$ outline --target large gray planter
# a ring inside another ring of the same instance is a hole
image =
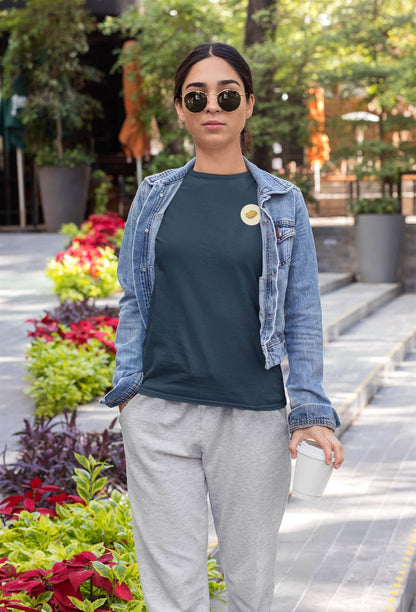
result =
[[[398,281],[400,259],[402,248],[405,216],[400,214],[362,214],[357,216],[356,225],[356,234],[358,261],[358,277],[360,281],[371,283],[389,283]]]
[[[52,232],[58,231],[63,223],[67,223],[72,222],[79,225],[84,221],[90,174],[90,166],[86,165],[82,165],[72,168],[68,167],[50,166],[39,167],[38,171],[42,209],[47,231]]]

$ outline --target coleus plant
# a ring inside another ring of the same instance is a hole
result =
[[[112,610],[108,605],[114,600],[131,601],[133,596],[128,586],[123,580],[127,573],[126,567],[117,563],[112,552],[107,549],[104,553],[98,555],[92,551],[85,550],[70,558],[56,561],[51,568],[37,567],[19,572],[14,564],[6,557],[0,558],[0,589],[2,597],[0,601],[0,610],[42,610],[46,612],[71,612],[75,610]],[[108,469],[110,465],[95,460],[92,456],[86,457],[76,454],[76,458],[80,466],[74,470],[73,479],[76,483],[78,496],[67,495],[57,487],[49,486],[42,487],[41,479],[33,479],[25,495],[6,498],[2,503],[10,517],[16,519],[22,512],[32,513],[34,519],[39,521],[40,529],[37,538],[43,541],[43,546],[48,546],[48,542],[46,525],[41,523],[41,515],[47,515],[51,520],[63,518],[52,508],[64,503],[77,504],[86,509],[89,513],[94,512],[93,507],[87,508],[92,502],[97,503],[106,484],[106,478],[101,475],[102,470]],[[21,531],[19,527],[16,531],[17,537]],[[68,529],[71,525],[67,520],[66,525]],[[49,504],[50,508],[46,508],[44,504]],[[31,600],[26,603],[25,598]]]
[[[92,214],[79,228],[74,224],[65,224],[60,231],[71,239],[71,244],[77,243],[79,245],[84,245],[96,247],[112,246],[117,249],[121,244],[121,240],[126,222],[114,212],[109,211],[104,214]]]
[[[46,342],[50,342],[60,338],[70,341],[77,345],[84,345],[91,339],[95,338],[105,347],[115,354],[114,341],[114,337],[118,324],[118,318],[101,315],[89,317],[86,319],[78,321],[72,321],[66,324],[61,323],[57,317],[47,313],[39,320],[35,319],[30,319],[26,322],[34,325],[34,331],[28,331],[28,336],[32,338],[41,338]]]
[[[112,211],[102,215],[92,215],[79,228],[74,224],[67,224],[62,227],[61,232],[67,235],[71,240],[67,248],[56,255],[55,259],[50,260],[46,269],[47,276],[51,278],[54,283],[54,289],[61,301],[68,299],[73,300],[81,300],[87,298],[105,297],[115,292],[122,291],[117,279],[118,253],[121,245],[125,223],[123,219]]]
[[[70,308],[66,302],[61,308],[45,313],[41,319],[31,319],[27,322],[33,324],[34,330],[28,331],[28,335],[32,340],[26,354],[30,385],[28,392],[36,401],[36,413],[39,417],[43,415],[50,417],[67,409],[74,409],[106,391],[110,386],[114,368],[115,352],[115,335],[119,318],[110,310],[100,310],[91,305],[80,308]],[[77,317],[82,311],[86,312],[84,320]],[[62,322],[59,317],[63,313],[66,322]]]
[[[46,268],[46,275],[54,282],[54,290],[61,302],[67,299],[74,300],[81,300],[87,298],[105,297],[121,290],[117,277],[117,269],[118,259],[114,249],[109,246],[99,247],[84,245],[79,245],[75,243],[65,251],[58,253],[55,259],[50,260]]]
[[[130,510],[127,497],[114,489],[110,494],[106,493],[106,478],[101,475],[102,469],[108,469],[108,465],[93,458],[76,455],[80,467],[76,468],[73,478],[77,486],[77,493],[84,503],[68,503],[55,505],[57,517],[25,510],[19,513],[15,520],[8,519],[0,538],[0,610],[31,612],[71,612],[76,609],[91,612],[98,610],[116,612],[146,612],[135,555]],[[224,587],[223,579],[213,559],[208,558],[208,583],[211,596],[220,598]]]
[[[17,573],[13,565],[8,563],[6,558],[1,560],[5,566],[2,572],[2,588],[3,598],[0,603],[6,611],[16,605],[11,598],[6,597],[19,593],[24,593],[33,599],[41,599],[44,610],[46,603],[50,612],[71,612],[86,608],[80,605],[86,597],[98,605],[92,609],[111,610],[108,606],[109,600],[116,598],[126,601],[132,601],[132,594],[127,584],[122,582],[118,583],[110,570],[116,563],[111,553],[106,553],[98,557],[93,552],[85,551],[70,559],[55,563],[49,571],[39,568],[20,573]],[[40,608],[18,607],[17,609],[38,611]]]
[[[57,504],[74,503],[84,503],[83,499],[76,495],[68,494],[58,486],[52,485],[43,485],[40,478],[34,478],[30,481],[30,485],[22,485],[27,489],[23,495],[16,494],[7,497],[0,502],[0,515],[12,518],[16,518],[18,514],[25,510],[31,512],[37,511],[41,514],[47,514],[50,516],[57,516],[55,508]]]

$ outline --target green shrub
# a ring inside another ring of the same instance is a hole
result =
[[[115,358],[114,354],[104,349],[102,344],[96,339],[89,339],[85,345],[76,345],[70,340],[63,340],[59,337],[52,341],[46,342],[41,338],[34,339],[27,351],[29,379],[31,386],[27,392],[36,402],[36,416],[52,417],[66,409],[71,410],[90,401],[110,387],[115,364]]]
[[[93,189],[94,207],[94,214],[97,215],[103,214],[106,212],[109,201],[109,197],[113,186],[110,177],[102,170],[98,169],[92,172],[92,180],[95,185]]]
[[[52,260],[47,264],[46,275],[54,282],[54,290],[61,302],[65,300],[79,301],[88,298],[94,298],[107,297],[113,293],[122,291],[117,279],[117,269],[118,259],[113,249],[109,247],[78,247],[74,246],[62,253],[60,258]]]
[[[67,236],[69,240],[70,244],[74,238],[77,234],[80,231],[78,226],[74,223],[73,222],[69,222],[62,225],[59,231],[59,233]]]
[[[401,204],[396,198],[385,196],[378,198],[363,198],[359,199],[355,202],[351,203],[350,208],[351,211],[354,216],[361,214],[397,214],[401,213]]]
[[[59,157],[55,148],[53,147],[45,147],[36,153],[35,162],[38,167],[47,166],[64,166],[73,168],[82,165],[91,165],[94,161],[94,157],[85,151],[80,147],[76,147],[73,149],[66,149],[63,153],[62,157]]]

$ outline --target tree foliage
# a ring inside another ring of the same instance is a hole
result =
[[[349,97],[361,98],[363,108],[379,115],[378,137],[365,143],[333,151],[332,157],[358,157],[357,173],[361,175],[378,173],[387,183],[396,180],[399,171],[410,168],[415,164],[414,119],[416,98],[415,13],[412,0],[323,0],[319,3],[296,0],[200,0],[197,4],[191,0],[142,0],[117,17],[107,17],[101,27],[105,34],[117,33],[123,39],[131,38],[137,41],[135,55],[119,52],[115,69],[120,69],[124,62],[138,61],[146,103],[140,110],[141,120],[150,127],[152,115],[157,118],[165,151],[156,157],[146,171],[151,172],[182,163],[193,150],[186,133],[178,124],[172,101],[174,73],[179,63],[194,46],[203,42],[222,41],[234,45],[246,56],[253,72],[257,105],[251,122],[254,144],[253,159],[270,169],[273,143],[281,143],[284,167],[293,159],[301,166],[304,147],[308,145],[311,129],[308,107],[311,86],[322,85],[327,95],[341,101]],[[56,36],[39,67],[48,67],[49,77],[57,67],[42,63],[55,61],[70,68],[68,79],[77,91],[82,72],[79,57],[85,51],[86,37],[92,22],[79,11],[84,2],[59,3],[49,0],[28,0],[27,5],[47,6],[53,4],[57,11],[75,11],[76,17],[63,36]],[[19,53],[23,53],[33,32],[40,36],[51,36],[47,12],[43,19],[26,22],[20,16],[19,44],[9,52],[8,65],[16,67]],[[84,117],[82,98],[78,98],[80,107],[68,98],[63,119],[65,125]],[[338,131],[346,133],[351,143],[356,125],[339,119]],[[73,54],[65,65],[60,47],[72,36]],[[40,61],[32,65],[27,54],[24,64],[36,74]],[[54,79],[48,79],[45,91],[56,91]],[[14,14],[12,10],[7,19],[9,28]],[[32,111],[39,116],[40,110],[35,104]]]
[[[64,141],[71,138],[73,131],[80,128],[99,111],[99,104],[84,92],[85,81],[98,79],[98,73],[95,69],[81,64],[81,58],[88,50],[88,33],[94,29],[95,20],[85,7],[85,0],[71,0],[71,2],[57,2],[53,0],[27,0],[24,7],[3,11],[0,30],[9,33],[9,45],[3,60],[5,94],[10,92],[13,82],[19,77],[23,77],[28,100],[22,114],[23,122],[27,124],[28,145],[37,152],[41,146],[53,145],[58,157],[63,159],[64,151]]]
[[[330,53],[317,73],[320,82],[341,99],[360,96],[365,108],[378,116],[378,137],[339,151],[342,156],[355,156],[358,160],[355,170],[358,176],[379,176],[386,185],[397,182],[401,171],[409,170],[416,162],[416,126],[415,115],[416,92],[415,81],[416,77],[415,34],[416,17],[413,0],[350,0],[346,3],[331,2],[329,16],[330,24],[324,40]],[[349,127],[352,132],[356,127],[352,122]]]
[[[173,87],[175,71],[188,52],[197,45],[208,42],[225,41],[232,37],[228,25],[231,21],[234,2],[202,0],[196,3],[191,0],[144,0],[142,8],[135,4],[119,17],[107,17],[102,26],[102,31],[107,34],[118,33],[124,38],[131,38],[137,41],[137,46],[131,51],[120,53],[115,68],[119,68],[125,63],[137,61],[140,67],[141,91],[145,96],[146,104],[141,109],[141,118],[147,126],[150,126],[152,116],[156,116],[165,151],[157,157],[150,171],[166,168],[173,160],[175,166],[189,156],[183,146],[185,132],[178,124],[173,106]]]

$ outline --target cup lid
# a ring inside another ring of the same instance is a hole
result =
[[[304,440],[298,445],[297,449],[301,454],[317,459],[321,460],[325,460],[325,452],[319,444],[313,440]],[[332,452],[332,461],[334,461],[334,452]]]

